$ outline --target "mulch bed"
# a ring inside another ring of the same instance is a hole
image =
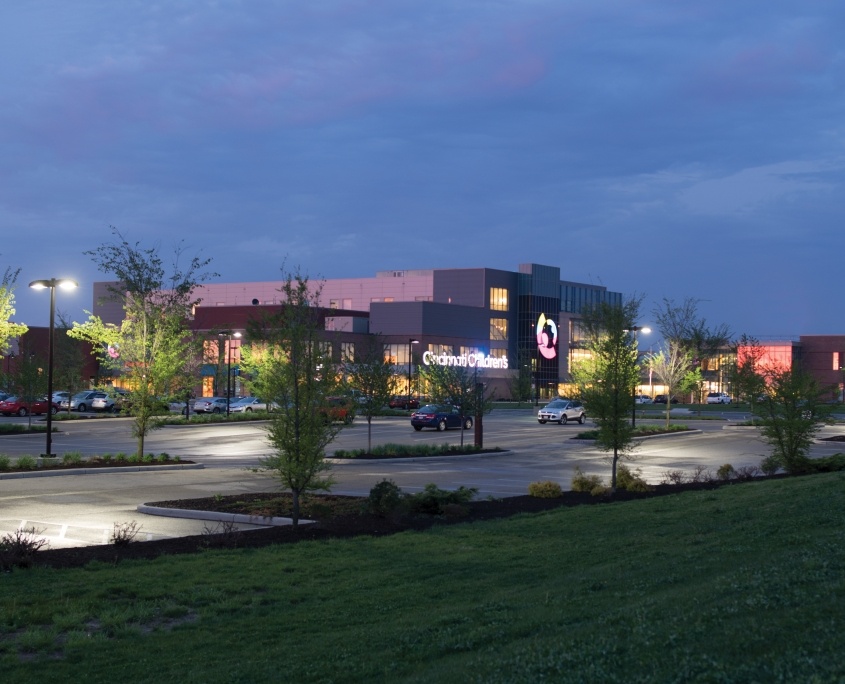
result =
[[[175,460],[144,462],[123,460],[123,461],[95,459],[91,459],[78,463],[61,463],[41,465],[35,468],[27,469],[20,469],[10,468],[6,470],[0,471],[0,474],[64,470],[107,468],[138,467],[148,467],[153,468],[157,466],[188,465],[192,465],[196,462],[188,460]]]
[[[344,515],[295,528],[290,526],[276,527],[250,531],[198,535],[161,540],[131,543],[123,546],[107,545],[42,550],[36,555],[35,564],[57,568],[81,567],[92,561],[115,564],[122,560],[153,559],[161,555],[192,553],[211,548],[250,548],[325,539],[350,538],[361,535],[382,536],[410,530],[425,530],[436,525],[461,524],[508,517],[521,513],[538,513],[564,507],[609,503],[609,499],[578,492],[564,492],[561,497],[550,499],[539,498],[526,495],[493,500],[472,501],[464,507],[460,515],[451,516],[411,515],[384,518],[369,514]],[[634,493],[620,490],[611,501],[616,502],[675,494],[685,491],[713,489],[729,483],[714,481],[676,485],[658,485],[646,493]],[[232,513],[226,499],[244,498],[244,494],[236,497],[214,497],[173,502],[159,502],[159,505],[204,510],[223,510]],[[278,493],[252,496],[278,497]],[[215,523],[209,522],[208,527],[213,530]]]

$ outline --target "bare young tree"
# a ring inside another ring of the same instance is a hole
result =
[[[649,356],[647,365],[666,388],[667,398],[665,419],[667,428],[670,423],[670,414],[672,397],[675,392],[683,391],[687,386],[695,383],[698,376],[697,369],[692,369],[692,362],[691,353],[676,341],[669,340],[665,342],[665,348]]]

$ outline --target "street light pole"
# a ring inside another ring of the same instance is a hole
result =
[[[48,377],[46,443],[46,457],[52,457],[52,426],[53,404],[53,382],[54,348],[55,288],[60,287],[67,289],[75,289],[79,283],[69,279],[58,279],[54,278],[46,280],[37,280],[30,283],[29,287],[38,290],[50,288],[50,304],[48,350]]]
[[[638,337],[638,332],[642,332],[645,334],[650,334],[652,330],[648,327],[638,326],[634,326],[629,330],[634,334],[635,348]],[[632,427],[636,427],[636,384],[632,391]],[[637,367],[638,378],[639,380],[639,365]]]
[[[408,396],[407,409],[410,410],[411,408],[412,380],[412,345],[420,343],[417,339],[410,338],[408,344],[409,348],[408,363]]]

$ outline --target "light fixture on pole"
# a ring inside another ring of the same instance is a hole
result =
[[[231,384],[232,345],[231,343],[233,337],[237,339],[241,337],[241,332],[222,331],[218,333],[218,338],[226,338],[228,351],[227,356],[227,392],[226,394],[227,406],[226,412],[227,418],[230,414]]]
[[[634,326],[628,330],[633,333],[635,345],[636,346],[639,331],[645,334],[651,334],[651,329],[646,326]],[[635,385],[632,392],[632,427],[635,427],[636,423],[636,404],[637,386]],[[637,366],[638,379],[639,381],[639,366]]]
[[[408,369],[408,396],[407,409],[410,410],[412,401],[412,344],[418,344],[419,340],[411,338],[409,340]]]
[[[67,290],[78,288],[78,282],[68,279],[54,279],[37,280],[30,283],[29,287],[37,290],[50,289],[50,304],[48,350],[48,383],[47,402],[48,400],[46,435],[46,457],[52,456],[52,426],[53,404],[53,382],[54,348],[55,288],[60,287]]]

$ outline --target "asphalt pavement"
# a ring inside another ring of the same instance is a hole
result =
[[[279,491],[273,476],[258,469],[260,458],[271,453],[262,424],[251,423],[163,428],[148,437],[145,452],[164,452],[197,462],[202,468],[161,471],[100,473],[0,480],[0,535],[28,526],[42,531],[52,547],[108,543],[116,527],[135,521],[140,527],[138,541],[202,533],[214,527],[214,521],[156,516],[138,512],[139,504],[244,492]],[[499,453],[459,457],[365,461],[333,460],[334,493],[365,496],[376,482],[389,477],[406,492],[418,491],[431,481],[443,488],[476,487],[480,498],[523,495],[532,481],[553,480],[568,488],[575,467],[608,478],[610,470],[605,454],[598,451],[592,442],[573,439],[584,427],[576,425],[538,424],[534,410],[497,410],[484,418],[484,446],[504,449]],[[769,452],[753,428],[733,427],[725,420],[688,421],[696,433],[644,439],[634,451],[631,466],[639,469],[649,482],[660,482],[670,470],[690,472],[700,465],[714,471],[725,462],[737,466],[756,465]],[[364,448],[369,443],[448,443],[473,442],[473,431],[413,432],[406,418],[374,418],[371,431],[360,416],[351,427],[343,429],[329,450]],[[54,451],[60,454],[75,451],[85,454],[135,452],[128,419],[106,419],[57,424],[61,432],[53,437]],[[0,454],[41,453],[43,436],[0,437]],[[837,443],[816,442],[812,454],[818,457],[843,450]],[[823,427],[823,435],[844,433],[845,426]]]

